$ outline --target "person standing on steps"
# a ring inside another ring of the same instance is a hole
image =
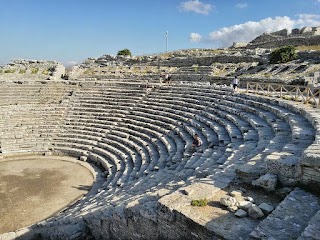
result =
[[[192,154],[197,151],[198,151],[202,152],[201,147],[202,143],[201,139],[198,135],[198,134],[195,133],[193,137],[192,150]]]
[[[195,148],[196,147],[200,147],[201,145],[201,140],[199,136],[197,136],[199,135],[195,133],[194,136],[194,138],[192,146]]]
[[[232,82],[233,87],[233,91],[236,92],[238,92],[239,80],[237,76],[235,76]]]
[[[171,81],[171,74],[165,74],[164,77],[163,83],[170,85]]]
[[[171,83],[171,79],[172,77],[170,73],[167,78],[168,85],[172,84]]]

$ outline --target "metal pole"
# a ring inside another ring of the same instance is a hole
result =
[[[168,52],[168,31],[166,31],[166,52]]]

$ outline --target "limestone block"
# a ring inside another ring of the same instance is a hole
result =
[[[236,198],[230,196],[227,196],[220,198],[220,204],[221,204],[228,207],[232,207],[237,205],[237,201]]]
[[[261,203],[258,207],[261,209],[264,214],[269,214],[274,210],[273,206],[272,206],[269,204],[265,203]]]
[[[52,154],[52,152],[45,152],[44,155],[47,156],[51,156]]]
[[[189,196],[195,199],[202,199],[206,198],[208,199],[212,198],[219,189],[219,188],[212,186],[214,185],[203,183],[194,183],[184,189],[185,193],[188,193],[188,197]]]
[[[250,217],[256,219],[260,218],[264,216],[264,213],[262,211],[257,205],[253,204],[248,210],[248,213]]]
[[[248,210],[253,204],[252,202],[248,201],[238,201],[237,205],[238,205],[239,208],[244,210],[247,211],[248,211]]]
[[[232,196],[236,198],[238,198],[242,197],[242,194],[243,192],[239,190],[235,191],[233,191],[229,194]]]
[[[312,167],[320,167],[320,144],[314,144],[310,146],[303,152],[302,157],[302,159],[301,164],[304,165]]]
[[[0,238],[2,240],[12,240],[16,239],[16,233],[14,232],[10,232],[2,234],[1,233]]]
[[[253,203],[254,201],[255,200],[251,197],[245,197],[244,199]]]
[[[242,218],[248,216],[248,213],[245,211],[241,209],[240,209],[236,211],[235,216],[240,217],[238,218]]]
[[[276,189],[277,183],[277,175],[268,173],[259,178],[259,179],[252,181],[252,185],[255,186],[261,187],[268,191],[274,191]]]
[[[35,236],[35,234],[32,228],[30,227],[25,227],[27,228],[23,228],[15,231],[16,233],[17,238],[26,239],[33,239]]]

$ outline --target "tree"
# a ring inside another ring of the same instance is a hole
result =
[[[273,64],[280,63],[284,63],[297,59],[297,55],[295,47],[291,46],[286,46],[278,48],[271,52],[270,57],[270,63]]]
[[[129,49],[125,49],[118,51],[117,55],[120,56],[118,55],[131,56],[132,55]]]

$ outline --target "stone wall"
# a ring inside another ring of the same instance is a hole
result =
[[[86,225],[90,230],[95,239],[133,239],[137,240],[148,239],[210,239],[218,239],[214,234],[204,227],[196,223],[186,216],[169,208],[162,204],[155,201],[148,201],[141,204],[135,202],[126,207],[120,206],[116,207],[112,212],[107,210],[103,213],[96,214],[94,213],[84,218]],[[142,202],[147,200],[143,199]]]
[[[276,48],[278,47],[290,45],[295,46],[299,46],[303,45],[307,46],[320,45],[320,37],[318,34],[317,36],[305,37],[298,35],[297,36],[287,37],[289,38],[284,38],[276,37],[266,38],[262,41],[253,41],[249,43],[246,47],[246,48],[253,49],[258,47],[261,48]]]
[[[151,64],[162,66],[186,67],[190,67],[194,65],[205,66],[209,66],[217,62],[220,63],[225,63],[254,62],[258,62],[262,60],[261,57],[257,56],[241,55],[213,55],[215,56],[205,57],[197,57],[173,58],[165,61],[161,61]]]

